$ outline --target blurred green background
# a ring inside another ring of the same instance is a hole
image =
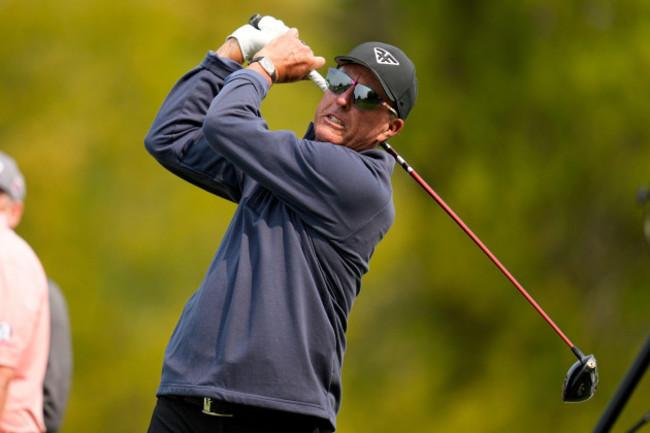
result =
[[[344,401],[338,424],[340,432],[590,432],[650,331],[650,261],[642,237],[640,208],[634,203],[638,187],[650,184],[650,3],[645,0],[436,0],[294,0],[226,2],[199,0],[0,0],[0,148],[16,157],[29,183],[25,217],[18,231],[37,251],[46,269],[67,294],[74,336],[75,366],[73,389],[63,432],[145,432],[155,399],[164,348],[184,303],[198,285],[235,208],[165,172],[144,150],[143,139],[170,86],[256,12],[274,15],[301,30],[301,38],[329,60],[365,40],[379,39],[402,47],[417,64],[420,96],[404,130],[392,143],[499,258],[580,349],[597,356],[602,381],[594,399],[582,404],[561,403],[561,383],[575,356],[453,221],[398,166],[393,177],[397,217],[392,230],[377,250],[351,318],[348,351],[344,367]],[[262,108],[272,128],[304,132],[322,93],[312,83],[275,86]],[[612,431],[625,431],[649,409],[650,378],[641,383]]]

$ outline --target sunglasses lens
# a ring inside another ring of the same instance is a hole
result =
[[[349,87],[353,85],[352,79],[340,70],[334,68],[330,68],[326,76],[327,85],[329,90],[336,94],[340,94],[346,91]]]
[[[340,94],[346,91],[351,87],[354,86],[354,103],[360,110],[370,111],[376,109],[382,104],[382,100],[378,93],[371,88],[362,84],[356,84],[347,74],[340,70],[335,68],[329,68],[326,78],[328,89],[335,94]]]
[[[357,107],[363,110],[369,111],[377,108],[381,104],[382,100],[380,96],[372,89],[364,85],[356,85],[354,92],[354,102]]]

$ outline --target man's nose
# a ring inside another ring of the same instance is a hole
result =
[[[354,86],[349,86],[351,87],[347,89],[343,92],[337,95],[337,103],[342,107],[349,109],[352,105],[354,101]]]

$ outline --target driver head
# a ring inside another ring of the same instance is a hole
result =
[[[596,360],[593,355],[588,355],[575,362],[569,370],[563,384],[562,397],[564,402],[582,402],[587,400],[592,397],[596,390],[599,379]]]

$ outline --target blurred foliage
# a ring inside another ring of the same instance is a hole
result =
[[[72,395],[63,432],[145,432],[153,408],[164,348],[184,303],[198,285],[235,208],[167,174],[145,151],[142,141],[159,106],[174,82],[256,12],[274,15],[301,29],[301,37],[328,60],[365,40],[382,40],[403,47],[418,67],[419,101],[394,145],[501,260],[579,348],[598,357],[602,385],[593,400],[579,405],[562,404],[559,391],[566,371],[576,358],[472,242],[398,166],[393,177],[397,220],[377,251],[351,318],[339,432],[444,432],[586,432],[592,429],[650,330],[649,258],[643,244],[639,209],[634,201],[637,188],[650,182],[650,83],[650,3],[644,0],[503,0],[496,2],[473,0],[316,0],[309,2],[244,0],[237,2],[161,0],[0,0],[0,148],[17,158],[28,181],[27,211],[18,232],[36,249],[46,269],[66,293],[72,318],[76,362]],[[275,87],[262,107],[272,127],[304,132],[320,96],[316,87],[307,82]],[[649,383],[642,382],[614,428],[617,432],[630,426],[648,410]]]

